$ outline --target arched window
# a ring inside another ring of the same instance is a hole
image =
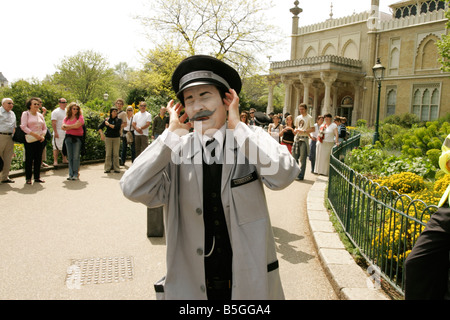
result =
[[[427,13],[428,11],[428,5],[425,1],[423,4],[422,2],[421,9],[421,14],[423,13]]]
[[[392,89],[388,89],[387,99],[386,116],[394,115],[395,113],[396,108],[397,92],[396,88],[390,88]]]
[[[410,7],[405,7],[404,6],[403,11],[402,17],[404,18],[409,16],[410,15],[409,8]]]
[[[413,100],[412,113],[416,114],[420,119],[422,121],[432,121],[437,120],[439,116],[440,96],[440,84],[429,84],[427,85],[416,85],[414,91],[413,96]]]

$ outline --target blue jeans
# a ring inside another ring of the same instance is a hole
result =
[[[132,130],[133,136],[133,140],[132,144],[128,145],[127,140],[125,135],[124,134],[121,138],[122,142],[121,157],[122,164],[125,164],[127,157],[128,150],[128,146],[130,146],[131,152],[131,160],[133,163],[136,157],[135,146],[134,130],[133,132]],[[124,133],[126,132],[125,130]]]
[[[80,152],[82,143],[81,138],[70,137],[66,137],[65,141],[67,152],[69,171],[69,177],[72,178],[77,178],[78,176],[80,164]]]

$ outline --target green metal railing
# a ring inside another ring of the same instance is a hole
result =
[[[421,200],[414,200],[407,196],[388,189],[354,171],[344,163],[345,154],[360,146],[360,135],[355,135],[339,146],[334,148],[330,160],[330,170],[328,188],[328,199],[332,208],[348,237],[366,260],[379,272],[381,276],[395,288],[400,294],[404,294],[404,286],[403,265],[406,258],[426,224],[430,216],[437,210],[437,206],[429,206]]]

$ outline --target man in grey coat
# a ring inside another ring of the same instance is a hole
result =
[[[172,84],[180,103],[169,102],[167,107],[170,117],[169,128],[139,156],[120,181],[123,194],[132,201],[140,202],[151,208],[165,205],[164,214],[167,249],[167,274],[156,286],[160,298],[181,300],[188,299],[202,300],[285,299],[280,279],[275,244],[263,186],[276,190],[284,189],[291,184],[299,173],[300,169],[286,147],[279,144],[260,128],[252,128],[239,121],[239,94],[242,80],[234,69],[220,60],[207,56],[193,56],[184,60],[176,69],[172,78]]]

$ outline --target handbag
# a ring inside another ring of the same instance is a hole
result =
[[[126,134],[127,144],[132,144],[134,139],[133,140],[133,135],[131,131],[128,131]]]
[[[26,134],[25,137],[27,143],[32,143],[37,141],[39,140],[35,138],[35,137],[30,134]]]
[[[131,125],[133,117],[132,116],[130,123],[130,129],[126,134],[127,144],[132,144],[134,140],[132,131],[131,130]]]
[[[19,143],[24,144],[26,141],[25,137],[25,133],[21,128],[19,125],[18,127],[16,127],[13,137],[12,136],[13,141]]]
[[[50,141],[52,138],[52,134],[51,134],[49,129],[47,129],[45,137],[45,140]]]

